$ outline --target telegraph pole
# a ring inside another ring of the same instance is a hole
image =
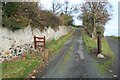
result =
[[[66,4],[65,10],[65,14],[69,13],[68,12],[68,0],[65,0],[65,6]]]

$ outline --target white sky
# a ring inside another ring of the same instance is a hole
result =
[[[120,0],[110,0],[112,5],[113,5],[113,11],[114,9],[113,14],[112,20],[107,23],[105,27],[105,33],[103,34],[108,35],[113,35],[118,36],[118,31],[119,33],[118,28],[118,1]],[[120,36],[120,35],[119,34],[119,36]]]
[[[104,32],[105,36],[108,35],[113,35],[118,36],[118,1],[120,1],[120,0],[107,0],[112,4],[113,8],[114,12],[113,10],[113,15],[112,20],[107,23],[105,27],[105,34]],[[50,10],[52,6],[52,0],[40,0],[40,1],[44,7],[46,9]],[[78,4],[83,2],[83,0],[66,0],[68,1],[72,4]],[[82,22],[76,19],[75,20],[75,24],[82,24]],[[58,0],[59,2],[63,3],[66,1],[64,0]],[[119,34],[119,36],[120,36],[120,35]]]
[[[40,1],[46,10],[47,9],[51,9],[52,5],[52,1],[54,0],[40,0]],[[73,4],[78,4],[82,2],[84,0],[58,0],[59,2],[64,3],[66,1],[68,1]]]

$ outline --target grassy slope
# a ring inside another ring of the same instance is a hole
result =
[[[74,31],[70,32],[66,35],[57,40],[52,40],[51,42],[47,43],[46,47],[48,48],[46,49],[50,49],[49,50],[52,54],[56,54],[59,50],[60,48],[64,46],[65,42],[69,39]]]
[[[85,46],[86,49],[90,52],[92,52],[93,49],[97,47],[97,45],[95,41],[91,38],[83,31],[82,32],[82,36]]]
[[[2,65],[2,71],[3,73],[2,74],[3,78],[23,78],[27,76],[30,72],[42,63],[41,59],[40,61],[39,53],[29,54],[27,53],[26,57],[27,55],[26,59],[20,59],[10,62],[12,61],[7,62],[3,62]]]
[[[106,74],[105,73],[105,72],[112,63],[114,59],[115,56],[114,55],[111,49],[108,44],[106,39],[104,38],[102,38],[102,53],[105,57],[105,59],[101,60],[102,59],[97,59],[96,57],[96,60],[100,61],[100,63],[96,63],[96,66],[101,74],[102,75]],[[85,47],[88,51],[88,52],[92,53],[92,50],[95,48],[97,48],[97,42],[88,36],[84,30],[82,30],[82,35],[83,41],[85,45]]]
[[[113,52],[109,46],[109,45],[106,39],[104,37],[102,40],[102,50],[104,55],[107,56],[108,56],[113,59],[115,57],[113,53]]]
[[[2,65],[2,73],[3,71],[2,76],[4,78],[23,78],[27,76],[28,76],[28,74],[36,68],[40,66],[39,65],[43,63],[41,59],[40,58],[40,53],[35,53],[30,55],[28,52],[27,57],[24,61],[24,59],[20,59],[12,62],[3,62]],[[70,32],[66,35],[57,40],[54,40],[46,44],[48,45],[46,45],[47,49],[51,52],[49,53],[57,53],[60,49],[71,36],[73,32],[74,31]]]

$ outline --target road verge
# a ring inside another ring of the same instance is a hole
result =
[[[95,59],[96,63],[96,65],[95,65],[99,71],[101,75],[104,75],[106,71],[108,71],[110,65],[113,63],[115,56],[113,53],[113,52],[109,46],[106,39],[103,37],[102,40],[102,53],[105,57],[106,58],[102,59],[97,58],[95,54],[93,54],[93,51],[96,47],[97,49],[97,41],[93,39],[89,36],[87,34],[84,29],[81,29],[83,42],[84,42],[84,45],[88,52],[92,54],[90,55],[93,55]]]

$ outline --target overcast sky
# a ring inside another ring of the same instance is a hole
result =
[[[107,23],[105,27],[105,35],[113,35],[118,36],[118,31],[119,33],[118,28],[118,4],[119,0],[111,0],[111,4],[113,5],[113,11],[114,9],[113,14],[112,20]],[[120,35],[119,34],[119,36],[120,36]]]
[[[112,35],[118,36],[118,3],[120,0],[108,0],[112,5],[113,7],[113,11],[114,9],[113,13],[112,20],[107,23],[105,27],[105,34],[104,32],[105,36]],[[46,9],[50,10],[52,6],[52,0],[40,0],[40,1],[44,7]],[[66,0],[73,4],[78,4],[83,2],[83,0]],[[75,20],[75,24],[82,24],[82,22],[76,19],[73,20]],[[63,3],[66,1],[64,0],[58,0],[59,2]],[[119,36],[120,36],[120,35],[119,34]]]

